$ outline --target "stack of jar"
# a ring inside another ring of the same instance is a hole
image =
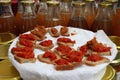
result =
[[[93,31],[94,32],[101,29],[105,31],[105,33],[109,36],[120,36],[120,24],[119,7],[120,5],[117,6],[117,3],[119,3],[115,0],[108,0],[97,3],[94,1],[96,0],[83,0],[79,1],[63,0],[38,0],[36,4],[34,1],[35,0],[19,0],[18,3],[18,10],[15,16],[13,14],[10,7],[10,11],[12,16],[8,18],[11,18],[11,20],[7,22],[11,22],[13,18],[14,19],[13,17],[15,17],[16,20],[13,20],[14,23],[7,23],[2,21],[5,20],[1,16],[5,16],[2,14],[5,12],[0,13],[0,28],[0,33],[5,32],[10,32],[16,34],[14,35],[18,35],[27,31],[31,30],[37,25],[48,27],[52,27],[60,25],[65,26],[80,28]],[[1,0],[0,4],[2,4],[3,6],[3,3],[2,0]],[[97,8],[96,5],[97,4],[98,4]],[[4,4],[5,5],[6,5],[5,3]],[[6,27],[5,25],[6,23]],[[13,30],[14,28],[14,32]],[[11,0],[8,0],[9,1]]]

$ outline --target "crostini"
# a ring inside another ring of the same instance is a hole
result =
[[[50,28],[48,30],[49,34],[53,37],[58,37],[60,35],[58,31],[55,27]]]
[[[52,64],[55,62],[53,61],[60,58],[58,55],[51,51],[47,51],[45,52],[43,53],[45,54],[39,54],[37,58],[38,58],[38,60],[45,63]]]
[[[70,36],[68,27],[63,26],[62,28],[61,26],[60,33],[63,37],[64,36]]]
[[[34,55],[34,53],[28,52],[22,52],[15,54],[14,57],[15,60],[22,64],[23,63],[33,63],[37,60],[36,59]]]
[[[45,40],[36,45],[37,48],[39,48],[44,51],[47,51],[54,47],[54,45],[52,41],[53,40]]]
[[[101,56],[97,54],[91,54],[91,55],[87,57],[84,61],[84,63],[90,66],[95,66],[99,64],[111,62],[110,61],[108,58]]]
[[[70,38],[61,37],[63,38],[58,38],[57,40],[57,44],[60,45],[65,45],[70,46],[74,46],[75,42],[76,44],[75,40],[71,40]]]

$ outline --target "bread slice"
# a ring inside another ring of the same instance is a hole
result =
[[[97,52],[93,51],[90,53],[94,54],[98,54],[102,56],[110,56],[111,55],[111,51],[101,52]]]
[[[54,60],[49,60],[51,59],[49,58],[47,58],[43,57],[43,54],[39,54],[37,57],[39,61],[50,64],[54,64]],[[60,59],[60,56],[57,55],[58,54],[52,53],[56,55],[56,57],[55,61],[57,59]]]
[[[54,43],[53,45],[52,40],[47,40],[43,41],[35,46],[38,48],[39,48],[44,51],[47,51],[54,47]],[[45,46],[41,44],[44,44],[45,42]],[[50,45],[48,44],[46,43],[50,43]]]
[[[60,33],[63,37],[64,36],[70,36],[68,27],[64,27],[66,26],[62,27],[61,26]]]
[[[64,38],[58,38],[57,40],[57,44],[60,45],[65,45],[70,46],[74,46],[75,42],[75,39],[74,41],[70,40],[72,39],[66,38],[62,37]]]
[[[14,55],[21,52],[33,52],[33,48],[25,47],[13,47],[11,50],[12,54]]]
[[[16,55],[14,55],[14,59],[20,63],[20,64],[25,63],[35,63],[36,62],[36,58],[24,59],[26,58],[19,57]]]
[[[53,28],[49,28],[48,30],[49,34],[53,37],[58,37],[60,35],[58,31],[54,26]]]
[[[31,33],[35,36],[37,41],[40,41],[45,39],[46,38],[45,34],[36,30],[31,30]]]
[[[90,66],[95,66],[103,63],[107,63],[111,61],[107,58],[105,57],[102,58],[104,59],[97,61],[91,61],[86,59],[85,58],[84,63]]]
[[[34,35],[30,34],[20,34],[19,37],[19,39],[24,39],[32,41],[33,45],[34,44],[36,43],[36,39]]]
[[[19,43],[19,40],[16,44],[17,47],[21,47],[21,48],[25,47],[29,47],[30,46],[26,46]],[[29,48],[33,48],[34,50],[35,44],[32,45],[34,46]]]
[[[55,61],[54,66],[56,70],[71,70],[75,67],[70,63],[68,62],[67,60],[67,64],[57,64],[56,61],[61,60],[59,59]],[[60,59],[63,60],[65,60],[66,61],[65,59]]]
[[[68,55],[66,54],[70,54],[68,53],[74,50],[74,49],[68,46],[62,45],[59,46],[54,49],[54,52],[58,54],[58,55],[62,57]],[[59,48],[61,51],[56,50]],[[64,48],[68,47],[67,48],[67,49]],[[65,50],[65,51],[64,52],[64,50]]]

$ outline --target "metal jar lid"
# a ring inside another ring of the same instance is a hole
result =
[[[104,7],[112,7],[112,3],[108,2],[101,2],[100,1],[99,6]]]
[[[11,3],[11,0],[0,0],[0,3]]]
[[[94,2],[96,0],[84,0],[87,2]]]
[[[59,6],[60,2],[58,1],[48,1],[46,2],[48,6]]]
[[[117,0],[106,0],[107,2],[116,3],[119,1]]]
[[[84,2],[78,1],[74,1],[73,0],[72,5],[77,7],[78,6],[85,6],[86,3]]]
[[[34,4],[34,0],[21,0],[21,3],[28,5],[30,4]]]

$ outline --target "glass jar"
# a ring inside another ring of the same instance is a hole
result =
[[[89,27],[90,30],[91,25],[92,25],[96,15],[95,10],[95,4],[94,6],[95,2],[94,4],[95,0],[85,0],[86,4],[85,9],[85,18]]]
[[[59,7],[60,4],[59,1],[47,1],[46,4],[47,2],[48,9],[45,20],[46,27],[52,27],[57,26],[61,24],[61,19]]]
[[[72,12],[71,1],[69,0],[61,0],[60,10],[61,18],[61,25],[64,26],[68,26],[71,16]]]
[[[19,33],[21,33],[32,30],[36,25],[38,25],[37,17],[35,12],[34,9],[34,0],[29,0],[31,1],[27,0],[23,0],[25,1],[22,1],[23,7],[22,20],[22,25],[20,29],[21,32]]]
[[[98,13],[97,14],[94,22],[91,28],[92,31],[96,32],[98,30],[102,30],[100,29],[104,30],[104,31],[108,36],[112,35],[112,29],[113,31],[112,26],[112,19],[110,9],[111,11],[112,4],[108,2],[102,2],[100,3],[99,4]]]
[[[21,1],[18,1],[18,9],[15,17],[16,19],[16,25],[18,29],[18,34],[20,34],[20,32],[19,32],[22,25],[22,16],[23,10],[23,6],[21,2],[23,0],[19,0]]]
[[[15,17],[12,11],[11,5],[11,1],[9,0],[0,0],[0,35],[2,34],[2,35],[6,34],[5,35],[9,34],[7,35],[13,36],[17,36],[18,32],[17,34],[17,29],[16,24]],[[0,38],[1,39],[2,36],[0,36]],[[3,37],[5,37],[4,35]],[[6,41],[7,41],[7,40],[6,39]]]
[[[116,10],[116,14],[114,18],[114,22],[113,26],[114,24],[113,29],[113,36],[119,36],[120,38],[120,30],[119,32],[120,28],[120,0],[118,0],[118,2]]]
[[[86,2],[77,1],[73,1],[72,3],[73,9],[71,18],[69,24],[69,26],[79,28],[88,29],[88,25],[84,15],[85,3]]]
[[[37,15],[38,21],[39,23],[38,24],[42,26],[45,26],[45,19],[47,12],[47,7],[46,0],[41,0],[39,5],[39,9]]]

